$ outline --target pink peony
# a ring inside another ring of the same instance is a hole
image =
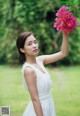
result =
[[[71,12],[68,11],[66,6],[62,6],[58,11],[56,14],[57,18],[56,17],[55,22],[53,26],[58,30],[62,30],[68,32],[69,32],[75,29],[75,28],[78,24],[77,19],[76,21],[76,17],[73,16]]]

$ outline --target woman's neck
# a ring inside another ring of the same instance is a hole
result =
[[[26,60],[27,63],[32,64],[37,64],[36,59],[36,57],[27,57]]]

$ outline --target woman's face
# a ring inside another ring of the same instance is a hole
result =
[[[30,35],[26,40],[24,46],[24,52],[25,54],[31,56],[29,55],[33,56],[31,55],[37,55],[39,52],[38,47],[38,43],[34,36],[32,35]]]

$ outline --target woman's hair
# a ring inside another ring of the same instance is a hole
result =
[[[24,46],[26,39],[31,35],[35,35],[31,32],[24,32],[20,34],[17,39],[16,44],[19,54],[19,61],[22,65],[24,63],[26,59],[25,54],[20,51],[20,48],[24,48]]]

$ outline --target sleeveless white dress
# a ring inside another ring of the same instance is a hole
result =
[[[33,65],[32,65],[28,63],[24,63],[22,67],[22,78],[23,84],[25,89],[29,92],[28,88],[27,83],[25,80],[24,75],[24,69],[28,66],[32,68],[35,72],[36,74],[36,78],[37,86],[39,97],[43,112],[43,116],[56,116],[55,108],[54,106],[54,102],[52,97],[51,90],[52,82],[50,76],[48,72],[41,61],[37,58],[39,57],[36,57],[37,64],[39,64],[39,65],[44,72],[43,72],[39,69]],[[37,116],[35,112],[33,104],[31,100],[30,101],[25,110],[23,114],[23,116]]]

